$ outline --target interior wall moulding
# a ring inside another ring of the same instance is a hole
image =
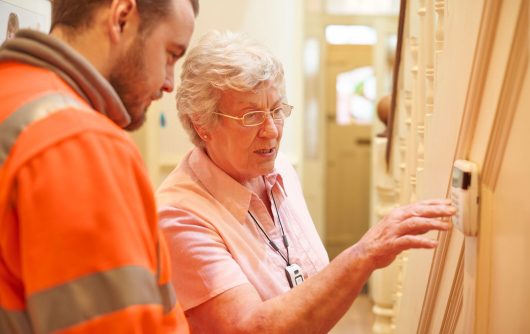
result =
[[[490,311],[491,291],[492,269],[493,271],[492,261],[493,257],[492,252],[492,246],[494,237],[493,226],[494,191],[489,190],[487,186],[482,185],[480,192],[481,200],[480,213],[480,239],[478,249],[479,256],[477,262],[476,300],[475,319],[473,326],[476,333],[488,333],[491,319]]]
[[[520,8],[507,66],[496,111],[487,151],[482,170],[482,202],[487,188],[489,193],[494,193],[495,187],[501,166],[506,146],[520,94],[522,93],[522,86],[527,69],[529,52],[528,27],[529,22],[528,13],[528,1],[523,0]],[[463,302],[463,293],[452,293],[444,320],[449,324],[453,324],[452,319],[458,319]],[[464,261],[459,260],[455,282],[459,281],[464,269]],[[481,247],[481,258],[487,258],[488,270],[490,255]],[[490,231],[482,229],[482,237],[488,238]],[[441,333],[453,333],[455,326],[445,331],[445,325]],[[468,145],[464,147],[465,155],[469,154],[471,140]],[[461,292],[465,286],[459,283],[459,285],[454,285],[453,289],[458,286]],[[482,227],[486,227],[483,220]],[[475,310],[469,310],[475,314]],[[475,319],[468,319],[475,322]]]
[[[433,259],[429,276],[426,292],[418,325],[417,333],[421,334],[423,333],[427,333],[430,327],[436,301],[443,274],[443,272],[451,238],[452,230],[445,232],[440,232],[438,235],[438,244],[433,255]]]
[[[462,242],[459,258],[455,275],[455,279],[453,281],[449,298],[449,303],[446,309],[442,323],[442,326],[440,330],[440,334],[451,334],[455,333],[455,331],[461,311],[463,303],[464,272],[464,245]]]
[[[528,66],[529,50],[529,39],[528,35],[529,17],[529,6],[528,1],[522,1],[516,28],[505,75],[498,104],[496,110],[495,118],[491,135],[487,150],[482,172],[483,178],[482,183],[486,185],[493,191],[495,190],[498,177],[501,167],[506,147],[520,95],[523,94],[522,87]]]
[[[485,83],[491,58],[502,2],[500,1],[484,1],[484,5],[482,13],[477,43],[473,59],[470,82],[466,96],[463,115],[455,155],[455,159],[460,158],[466,158],[469,154],[476,127],[479,112],[484,90]],[[450,233],[439,233],[438,238],[439,244],[435,250],[426,292],[419,323],[418,324],[417,333],[427,333],[432,323],[433,313],[438,296],[441,282],[445,267],[447,252],[451,238]],[[458,267],[455,276],[462,269]],[[449,194],[449,182],[446,195]],[[461,300],[456,300],[455,303],[461,303]],[[448,307],[452,307],[448,299]],[[455,296],[462,296],[462,294],[455,294]]]
[[[498,23],[502,4],[502,1],[489,1],[485,0],[484,5],[476,50],[471,73],[470,83],[468,87],[463,115],[456,152],[455,160],[458,158],[467,158],[470,150],[475,131],[476,126],[489,67]]]
[[[495,190],[505,151],[512,125],[519,98],[523,94],[522,87],[524,76],[528,69],[530,41],[530,7],[528,1],[523,0],[521,6],[514,35],[499,99],[497,104],[495,117],[483,165],[480,196],[481,205],[480,210],[481,221],[478,251],[480,255],[477,265],[476,304],[474,328],[476,333],[487,333],[489,329],[491,294],[492,260],[493,224],[492,220],[493,214]]]

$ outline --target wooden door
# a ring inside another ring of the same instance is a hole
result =
[[[347,124],[338,124],[337,119],[337,77],[341,74],[357,69],[371,66],[373,47],[369,45],[327,45],[326,97],[326,163],[326,229],[325,243],[331,259],[358,240],[367,230],[369,226],[369,196],[371,133],[371,123],[351,122]]]

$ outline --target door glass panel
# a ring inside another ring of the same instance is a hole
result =
[[[325,9],[328,14],[339,15],[397,15],[399,12],[400,1],[396,0],[325,0]]]
[[[336,118],[337,124],[344,125],[355,123],[360,124],[367,124],[372,122],[374,116],[376,92],[375,76],[373,67],[369,66],[363,66],[337,75],[336,90],[337,101]]]
[[[325,31],[326,41],[330,44],[341,44],[370,45],[375,45],[377,42],[377,34],[375,29],[371,27],[362,25],[327,25]]]

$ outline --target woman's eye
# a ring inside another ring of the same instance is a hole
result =
[[[249,119],[255,120],[253,119],[258,119],[260,117],[260,113],[254,112],[255,113],[250,113],[245,116]]]

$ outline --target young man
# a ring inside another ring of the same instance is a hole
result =
[[[51,36],[32,31],[21,31],[0,50],[0,333],[56,332],[67,333],[161,333],[188,332],[188,327],[170,285],[167,251],[158,230],[155,204],[150,184],[139,153],[122,128],[130,130],[138,128],[144,121],[147,108],[152,101],[173,90],[174,63],[185,53],[194,27],[194,18],[198,11],[198,0],[103,0],[81,1],[54,0]]]

